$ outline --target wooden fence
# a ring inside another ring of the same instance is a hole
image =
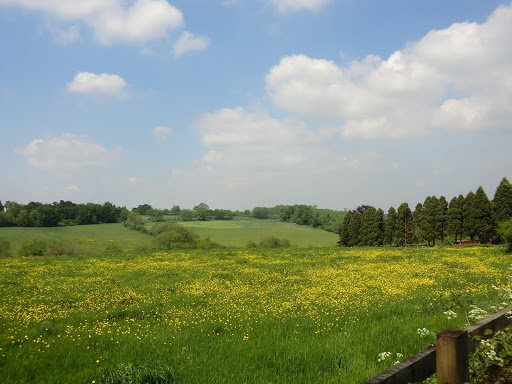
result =
[[[495,314],[462,330],[456,329],[448,329],[437,334],[437,343],[423,350],[367,381],[362,384],[404,384],[421,382],[436,373],[438,383],[447,383],[452,384],[468,382],[469,378],[469,369],[468,365],[469,353],[475,349],[475,345],[470,341],[470,337],[477,336],[487,337],[483,333],[489,329],[494,332],[502,330],[512,323],[508,316],[512,310],[512,305]]]

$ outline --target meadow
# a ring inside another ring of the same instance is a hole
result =
[[[261,220],[250,218],[237,218],[227,221],[197,221],[183,222],[183,226],[193,231],[203,238],[209,236],[213,241],[226,246],[235,247],[242,247],[246,245],[249,240],[256,241],[262,238],[271,235],[280,238],[289,240],[292,245],[303,247],[320,246],[326,247],[331,246],[335,246],[339,238],[337,234],[314,228],[294,224],[268,220]]]
[[[171,253],[11,258],[0,259],[0,383],[359,383],[432,343],[436,332],[449,327],[464,327],[471,321],[476,307],[494,312],[503,300],[496,287],[508,287],[509,259],[500,248],[463,247],[438,249],[361,248],[351,249],[327,248],[295,248],[283,250],[255,250],[233,249],[180,251]]]

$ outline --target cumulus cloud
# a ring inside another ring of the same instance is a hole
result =
[[[188,31],[184,31],[176,42],[174,46],[174,52],[176,56],[180,56],[188,52],[195,51],[199,51],[203,50],[207,48],[209,44],[209,40],[204,37],[197,37]]]
[[[304,55],[295,55],[282,58],[279,64],[271,68],[266,77],[267,89],[275,105],[292,112],[304,119],[335,122],[339,124],[343,137],[350,139],[400,138],[423,135],[436,128],[455,130],[483,130],[493,128],[509,128],[512,117],[512,54],[508,41],[512,33],[512,5],[499,7],[483,24],[471,23],[457,23],[443,30],[431,31],[419,41],[393,53],[387,60],[371,55],[346,67],[341,67],[331,61],[311,58]]]
[[[166,141],[168,137],[172,132],[172,129],[168,127],[162,126],[157,126],[159,127],[155,127],[152,132],[153,136],[159,139],[159,140]]]
[[[118,159],[120,153],[120,149],[110,150],[100,145],[93,140],[85,136],[79,136],[65,132],[62,136],[51,139],[35,139],[25,147],[14,150],[18,155],[23,156],[32,167],[36,169],[55,172],[73,172],[85,168],[104,167]]]
[[[118,75],[105,73],[101,74],[97,74],[86,72],[78,72],[75,76],[72,82],[68,83],[67,86],[68,91],[72,93],[89,94],[101,94],[111,96],[122,96],[126,95],[124,90],[127,85],[126,81]]]
[[[175,7],[171,5],[165,0],[137,0],[128,2],[121,0],[76,0],[72,1],[50,0],[0,0],[0,6],[20,6],[26,9],[43,12],[55,18],[57,22],[77,22],[85,24],[93,30],[99,42],[103,44],[109,44],[117,42],[143,42],[166,37],[170,32],[180,29],[184,23],[183,14]]]
[[[296,11],[303,10],[317,11],[321,9],[327,4],[331,2],[331,0],[271,0],[274,5],[278,8],[280,12],[291,12]]]
[[[201,137],[203,143],[209,150],[202,160],[203,164],[231,171],[240,175],[255,172],[261,174],[277,174],[301,167],[314,169],[321,159],[325,160],[326,152],[323,145],[331,139],[336,132],[328,129],[309,130],[303,122],[296,120],[283,121],[272,118],[263,113],[251,113],[240,107],[232,109],[224,109],[201,117],[195,126]],[[340,158],[338,165],[343,166],[348,164],[352,159],[343,158],[339,155],[334,155],[333,159]]]

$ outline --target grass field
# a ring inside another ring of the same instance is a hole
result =
[[[301,226],[294,224],[248,218],[235,218],[234,220],[228,221],[195,221],[182,223],[185,227],[190,229],[202,237],[209,236],[213,241],[226,246],[244,247],[249,240],[258,241],[263,237],[272,235],[279,238],[288,239],[292,245],[303,247],[320,246],[336,246],[338,239],[338,235],[330,232],[305,226]]]
[[[0,383],[315,383],[356,383],[361,382],[433,342],[433,334],[418,334],[418,328],[434,332],[450,327],[465,327],[472,304],[492,310],[490,304],[503,301],[493,286],[506,286],[509,260],[500,248],[474,248],[450,249],[324,248],[277,250],[203,250],[169,253],[109,256],[78,256],[0,259]],[[390,352],[390,356],[379,362],[380,352]]]
[[[106,224],[63,227],[47,228],[20,228],[16,227],[0,228],[0,237],[10,240],[11,246],[11,253],[15,253],[22,243],[34,240],[61,241],[81,252],[85,254],[103,254],[107,245],[113,243],[118,244],[126,251],[130,251],[139,246],[147,244],[151,241],[151,236],[127,229],[120,223],[114,224]]]
[[[115,224],[108,224],[47,228],[0,228],[0,236],[9,240],[11,244],[11,253],[15,254],[21,244],[32,240],[61,241],[74,248],[84,254],[104,254],[106,246],[113,243],[118,244],[126,251],[130,252],[139,247],[150,244],[152,237],[126,228],[120,223]],[[310,246],[335,246],[338,239],[338,235],[328,232],[299,225],[246,218],[238,218],[231,221],[186,222],[182,224],[203,238],[208,236],[214,241],[224,246],[231,247],[244,247],[249,240],[257,241],[266,236],[274,236],[289,239],[292,245],[301,247]],[[150,227],[153,223],[148,222],[146,226]]]

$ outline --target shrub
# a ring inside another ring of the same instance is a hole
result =
[[[222,248],[222,246],[221,245],[217,243],[212,241],[208,235],[205,239],[201,239],[197,240],[196,248],[199,249],[205,249]]]
[[[193,249],[197,247],[198,238],[191,232],[179,224],[169,223],[164,231],[156,235],[154,242],[155,246],[159,249],[165,250],[182,249]]]
[[[249,240],[246,245],[246,248],[248,248],[252,249],[257,248],[257,243],[254,241],[253,240]]]
[[[9,254],[10,243],[7,239],[1,238],[0,239],[0,257],[7,257]]]
[[[18,255],[21,256],[43,256],[46,254],[47,248],[47,244],[45,240],[34,240],[22,244],[18,251]]]
[[[76,250],[72,247],[67,246],[64,242],[54,240],[54,241],[50,242],[50,243],[47,248],[46,254],[50,256],[54,256],[73,255],[77,254]]]
[[[260,239],[260,247],[265,248],[287,248],[291,246],[290,241],[286,239],[280,239],[276,237],[272,236],[268,236]]]
[[[507,250],[508,252],[512,252],[512,219],[507,220],[509,221],[501,222],[499,225],[498,232],[501,238],[501,239],[507,243]]]
[[[105,248],[105,252],[106,254],[117,255],[121,254],[124,252],[123,249],[119,244],[115,243],[109,243],[111,244],[107,244]]]
[[[124,221],[124,226],[130,229],[132,229],[143,233],[147,233],[147,231],[145,227],[145,221],[140,214],[138,214],[134,212],[130,212],[127,214],[127,218],[125,222]]]

